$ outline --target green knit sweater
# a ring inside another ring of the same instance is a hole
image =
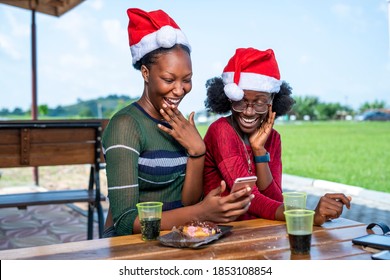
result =
[[[185,176],[187,157],[184,149],[174,138],[157,128],[157,123],[166,124],[149,116],[136,102],[121,110],[113,116],[103,134],[103,150],[107,164],[106,168],[108,184],[108,196],[115,229],[118,235],[132,234],[134,221],[138,214],[136,207],[137,202],[152,201],[160,201],[164,203],[162,211],[182,207],[181,194]]]

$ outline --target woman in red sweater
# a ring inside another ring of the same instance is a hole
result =
[[[291,87],[285,82],[281,80],[278,67],[273,50],[269,49],[264,51],[251,48],[239,48],[230,60],[225,68],[221,77],[216,77],[206,82],[207,96],[205,104],[208,111],[220,114],[232,113],[230,115],[220,118],[209,127],[204,139],[207,151],[205,160],[204,175],[205,194],[220,185],[221,181],[225,181],[227,188],[222,195],[227,195],[230,191],[234,181],[237,177],[257,176],[256,186],[252,192],[254,197],[247,213],[239,217],[239,220],[257,218],[284,220],[284,211],[281,182],[282,178],[281,143],[280,135],[273,127],[275,118],[287,113],[295,102],[291,96]],[[344,206],[350,208],[350,200],[343,194],[327,194],[320,199],[316,209],[314,224],[320,225],[329,219],[340,217]]]

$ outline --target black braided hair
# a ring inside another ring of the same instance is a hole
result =
[[[169,51],[178,47],[182,49],[188,53],[190,56],[190,49],[186,46],[181,44],[177,44],[170,48],[162,48],[162,47],[152,51],[144,55],[141,59],[136,62],[133,66],[136,70],[140,70],[142,65],[145,65],[149,69],[151,65],[155,63],[159,55],[163,53],[169,52]]]

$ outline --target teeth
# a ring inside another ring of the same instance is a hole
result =
[[[177,104],[179,103],[181,99],[172,99],[166,98],[170,103]]]
[[[241,117],[242,120],[247,123],[252,123],[256,121],[258,119],[256,118],[252,119],[248,119],[243,117]]]

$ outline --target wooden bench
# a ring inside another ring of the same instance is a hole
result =
[[[0,168],[23,167],[31,167],[64,165],[91,164],[88,184],[83,188],[50,191],[0,195],[0,208],[16,207],[23,209],[35,205],[62,204],[81,202],[88,203],[88,218],[87,239],[93,239],[93,220],[94,210],[97,210],[99,237],[103,236],[104,216],[101,201],[107,199],[101,193],[99,172],[104,159],[101,149],[101,134],[109,120],[67,120],[45,121],[38,121],[0,121]]]

